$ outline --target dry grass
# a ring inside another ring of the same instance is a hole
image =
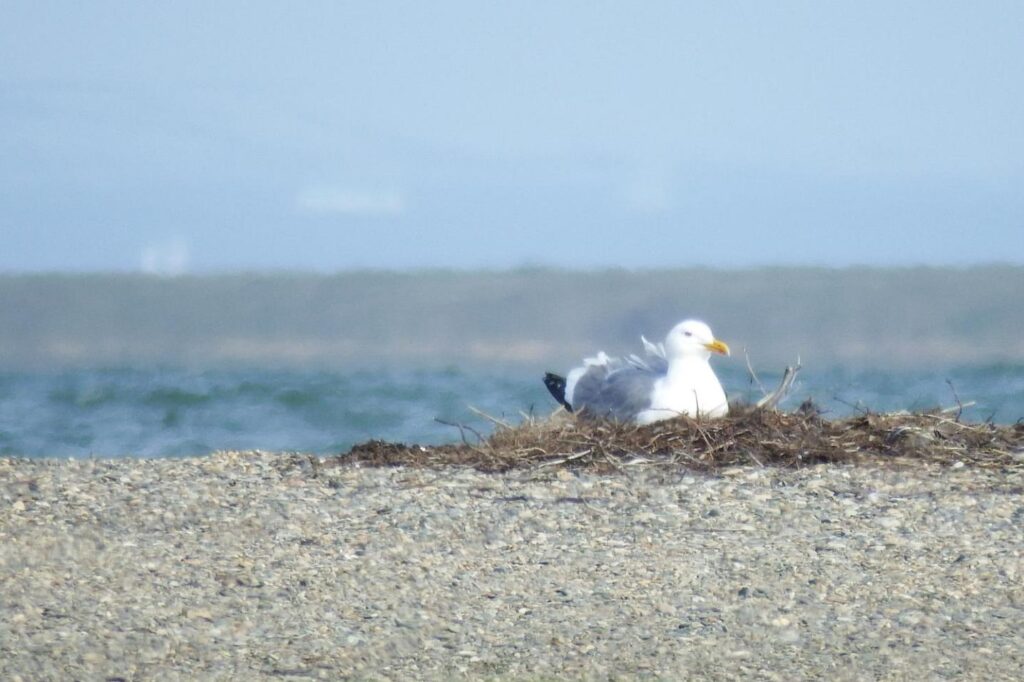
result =
[[[811,404],[793,413],[784,413],[763,409],[744,409],[724,419],[701,422],[683,417],[646,426],[582,420],[559,411],[545,420],[527,419],[515,426],[493,419],[497,427],[492,435],[482,439],[473,429],[455,424],[462,436],[462,443],[434,447],[371,441],[356,446],[338,458],[340,462],[380,466],[401,465],[427,467],[462,465],[485,471],[505,471],[516,468],[554,466],[610,471],[641,465],[708,471],[739,465],[795,467],[826,462],[861,463],[926,463],[1015,468],[1024,467],[1024,424],[1001,426],[988,423],[963,423],[950,411],[916,414],[867,414],[839,420],[823,420]]]

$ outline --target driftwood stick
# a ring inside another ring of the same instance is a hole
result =
[[[756,384],[763,395],[767,394],[767,391],[752,366],[749,354],[744,347],[744,353],[747,370],[752,381]]]
[[[467,408],[474,413],[493,423],[506,429],[512,430],[514,427],[507,422],[491,415],[471,405],[467,405]]]
[[[465,445],[469,446],[470,444],[467,440],[465,432],[467,430],[474,434],[480,443],[486,442],[485,440],[477,430],[470,426],[455,422],[451,422],[435,417],[434,421],[444,425],[457,428],[459,430],[462,441]]]
[[[802,366],[798,356],[796,366],[787,366],[782,379],[778,387],[773,391],[767,394],[755,404],[757,408],[769,409],[773,410],[777,408],[778,404],[786,397],[791,390],[796,377]]]
[[[957,412],[959,416],[963,409],[968,407],[972,407],[976,405],[976,401],[967,401],[967,402],[960,403],[959,402],[957,406],[942,408],[937,412],[940,414],[948,414],[953,412]],[[959,420],[957,418],[957,423]]]
[[[947,378],[946,381],[951,390],[958,409],[957,408],[956,414],[955,421],[959,422],[963,412],[964,406],[958,394],[952,381]]]

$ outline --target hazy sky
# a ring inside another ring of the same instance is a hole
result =
[[[738,266],[762,264],[953,264],[1024,261],[1024,10],[1023,2],[478,2],[32,2],[0,3],[0,271],[142,269],[166,272],[280,268],[573,266]]]

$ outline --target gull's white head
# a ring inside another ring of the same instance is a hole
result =
[[[668,334],[665,341],[666,354],[669,358],[686,357],[701,357],[708,360],[713,352],[728,356],[730,352],[728,345],[715,338],[710,328],[706,323],[696,320],[686,320],[676,325]]]

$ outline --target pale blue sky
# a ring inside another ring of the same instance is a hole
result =
[[[540,2],[337,2],[4,2],[0,8],[0,271],[77,270],[211,271],[275,268],[333,270],[350,267],[683,266],[1024,263],[1024,2]]]

